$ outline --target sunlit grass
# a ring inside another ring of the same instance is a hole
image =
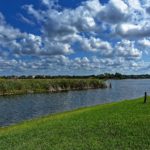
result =
[[[116,103],[106,104],[93,107],[85,108],[70,112],[48,116],[43,118],[36,119],[32,121],[28,121],[15,126],[0,129],[0,149],[5,150],[30,150],[34,149],[39,150],[100,150],[109,149],[113,150],[140,149],[150,149],[150,103],[143,104],[143,98],[134,100],[118,102]]]

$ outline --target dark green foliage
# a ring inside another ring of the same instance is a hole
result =
[[[62,76],[64,75],[53,76],[45,75],[28,76],[22,75],[24,76],[0,76],[1,79],[34,79],[32,78],[37,79],[58,79],[62,78],[71,79],[90,79],[88,78],[97,79],[150,79],[150,74],[133,75],[129,75],[123,74],[116,72],[115,74],[111,73],[107,73],[96,75],[79,76],[70,76],[68,75],[64,76],[66,75]]]

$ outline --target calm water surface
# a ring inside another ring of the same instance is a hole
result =
[[[26,120],[54,113],[66,111],[71,110],[82,107],[95,105],[105,103],[122,100],[126,99],[130,99],[138,97],[143,96],[145,91],[147,91],[150,95],[150,80],[148,79],[146,80],[113,80],[107,81],[108,85],[111,81],[112,87],[112,89],[106,88],[108,89],[102,89],[79,91],[73,91],[61,93],[45,94],[33,94],[18,96],[8,96],[6,97],[0,96],[0,126],[6,126],[20,122]]]

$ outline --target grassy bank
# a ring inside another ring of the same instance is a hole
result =
[[[129,101],[124,101],[116,103],[100,105],[95,107],[85,108],[74,111],[50,116],[23,123],[15,126],[0,129],[0,149],[5,150],[30,150],[34,149],[39,150],[102,150],[106,149],[117,150],[135,149],[137,150],[146,149],[150,149],[150,103],[143,104],[143,98]]]
[[[61,78],[63,79],[0,79],[0,95],[4,95],[19,94],[32,93],[51,92],[55,92],[71,90],[79,90],[97,88],[105,88],[106,86],[104,82],[104,81],[97,79],[65,79]]]

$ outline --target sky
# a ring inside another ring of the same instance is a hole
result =
[[[0,0],[0,75],[79,75],[89,75],[93,74],[96,75],[104,73],[113,73],[118,72],[124,74],[150,74],[150,0],[35,0],[12,0],[14,1],[6,0]]]

